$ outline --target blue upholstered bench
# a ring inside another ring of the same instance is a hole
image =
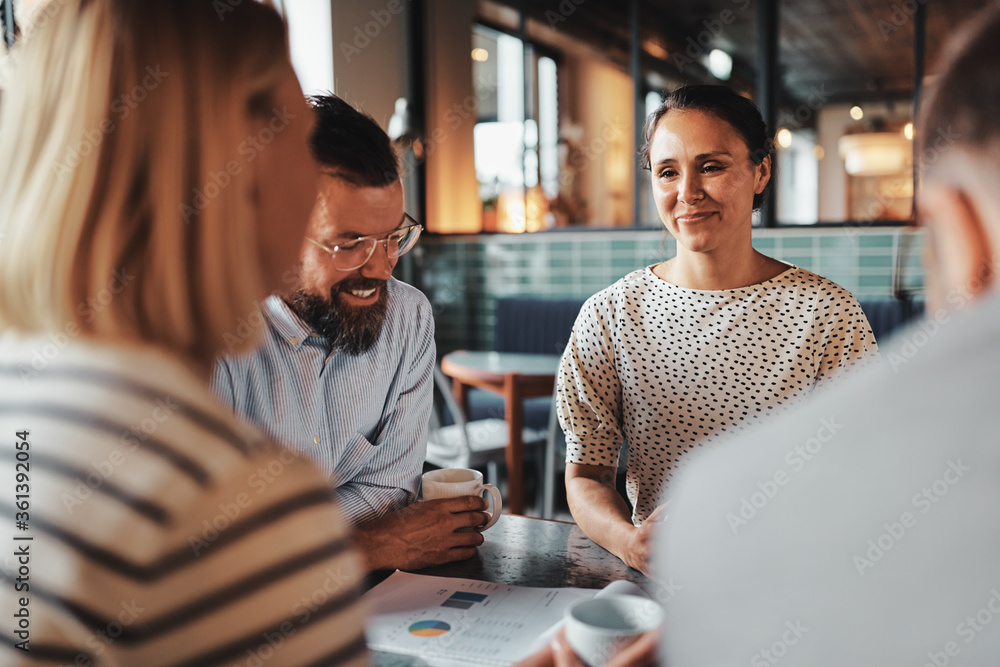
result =
[[[575,320],[585,300],[581,299],[551,299],[527,297],[498,298],[494,331],[494,350],[500,352],[549,354],[562,354],[568,341]],[[499,396],[482,390],[472,389],[469,393],[469,419],[504,417],[503,399]],[[544,429],[548,427],[551,399],[546,396],[524,400],[524,425],[529,428]]]
[[[497,301],[494,350],[503,352],[561,354],[564,350],[577,315],[585,300],[581,299],[551,299],[527,297],[501,298]],[[896,330],[923,314],[923,300],[861,300],[861,305],[871,325],[877,341],[881,344],[887,341]],[[469,395],[470,419],[503,418],[504,414],[502,397],[474,388]],[[546,397],[527,399],[524,406],[525,427],[544,429],[548,425],[551,400]]]
[[[875,336],[877,342],[880,346],[889,341],[895,332],[913,320],[922,316],[924,312],[924,300],[892,299],[890,300],[866,300],[860,302]]]

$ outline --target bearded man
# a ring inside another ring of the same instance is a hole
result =
[[[263,343],[252,355],[222,358],[214,369],[213,386],[221,400],[297,452],[310,456],[328,473],[369,569],[415,569],[470,557],[484,538],[470,527],[486,524],[485,500],[473,496],[415,503],[425,454],[435,359],[434,326],[430,304],[421,292],[391,277],[397,259],[415,245],[421,228],[403,209],[403,191],[396,156],[386,133],[369,117],[333,95],[311,98],[317,119],[310,140],[322,177],[297,269],[288,275],[297,288],[269,297],[261,307],[266,335]],[[281,471],[261,471],[260,484]]]

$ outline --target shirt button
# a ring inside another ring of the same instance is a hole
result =
[[[295,346],[296,346],[300,343],[299,342],[298,338],[294,337],[291,339],[291,343]]]
[[[320,445],[320,437],[317,435],[315,435],[314,438],[314,443],[318,445],[319,443]]]

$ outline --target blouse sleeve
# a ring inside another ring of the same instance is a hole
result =
[[[814,387],[818,388],[849,371],[853,371],[875,362],[880,358],[875,338],[866,316],[855,297],[838,285],[819,299],[814,327],[818,339],[817,358],[817,369]]]
[[[618,376],[612,326],[613,316],[608,307],[602,307],[597,301],[602,295],[596,295],[585,303],[576,321],[569,341],[562,357],[558,374],[556,404],[557,416],[566,437],[567,447],[566,462],[616,467],[623,439],[622,430],[621,384]]]

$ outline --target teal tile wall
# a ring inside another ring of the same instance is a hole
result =
[[[425,291],[434,309],[439,354],[456,349],[492,349],[495,300],[509,296],[535,296],[547,298],[586,298],[632,271],[674,256],[676,242],[664,232],[655,230],[608,231],[543,233],[519,236],[515,235],[440,237],[425,238],[407,258],[416,284]],[[892,299],[897,287],[909,293],[922,294],[921,232],[911,228],[831,228],[827,229],[755,230],[754,246],[763,253],[823,275],[848,289],[859,299]]]

